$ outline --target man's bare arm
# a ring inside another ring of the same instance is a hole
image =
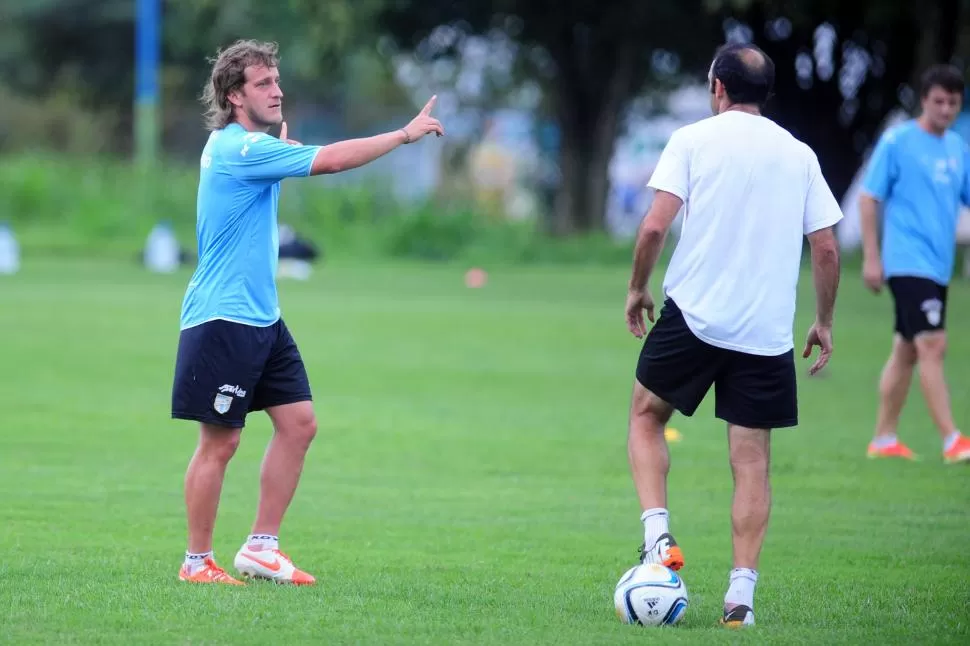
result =
[[[346,140],[323,146],[316,155],[313,161],[310,175],[316,175],[338,173],[362,166],[392,151],[399,146],[406,143],[406,136],[403,130],[399,130],[370,137]]]
[[[683,201],[674,194],[658,190],[647,214],[642,221],[638,231],[635,246],[632,273],[628,289],[632,292],[641,292],[646,289],[648,281],[663,248],[670,226],[683,205]]]
[[[831,327],[833,323],[835,303],[840,279],[840,258],[838,245],[833,227],[827,227],[807,235],[811,250],[812,268],[816,297],[816,318],[817,324],[823,327]]]
[[[869,258],[876,259],[880,258],[880,249],[878,231],[879,208],[880,204],[876,199],[869,195],[863,194],[859,199],[860,220],[864,257]]]
[[[362,166],[390,152],[401,145],[415,141],[432,132],[439,136],[444,135],[443,125],[436,119],[431,117],[430,113],[436,101],[436,96],[433,96],[420,112],[407,126],[396,131],[365,138],[350,139],[321,147],[313,161],[310,174],[315,175],[337,173]]]

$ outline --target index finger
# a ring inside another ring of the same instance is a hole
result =
[[[420,112],[420,116],[428,116],[430,113],[436,102],[437,96],[434,94]]]
[[[285,121],[283,121],[282,124],[281,128],[280,137],[279,138],[285,142],[286,140],[287,142],[287,125]]]

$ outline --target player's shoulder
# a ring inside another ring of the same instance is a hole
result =
[[[672,133],[671,137],[677,137],[684,140],[688,140],[701,137],[704,137],[717,131],[718,125],[715,116],[709,116],[677,127]]]
[[[233,157],[246,157],[253,150],[270,143],[274,137],[264,132],[251,132],[237,124],[233,123],[220,130],[213,131],[210,136],[210,144],[222,159],[229,159]]]
[[[715,128],[717,127],[712,128],[712,117],[708,117],[689,123],[680,125],[673,129],[668,137],[665,148],[674,150],[685,151],[703,146],[705,142],[715,137]]]
[[[888,144],[894,144],[900,142],[905,142],[907,139],[920,132],[918,122],[914,119],[908,119],[901,122],[888,126],[880,136],[880,140]]]
[[[951,129],[945,132],[944,137],[947,146],[963,151],[965,153],[970,153],[970,143],[959,133]]]
[[[796,159],[816,166],[818,162],[817,154],[811,146],[797,135],[771,118],[763,115],[748,121],[751,128],[750,136],[762,138],[763,143],[787,158]]]

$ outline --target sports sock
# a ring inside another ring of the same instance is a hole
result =
[[[958,431],[954,431],[948,435],[943,444],[944,451],[950,450],[956,443],[962,434]]]
[[[279,540],[277,536],[262,534],[253,534],[248,537],[246,544],[251,551],[275,550],[278,549],[279,544]]]
[[[754,605],[753,600],[755,587],[758,577],[757,571],[746,568],[734,568],[730,574],[730,582],[729,587],[724,599],[725,606],[732,605],[744,605],[753,609]]]
[[[876,437],[872,442],[873,446],[878,449],[882,449],[887,448],[894,445],[898,441],[896,434],[890,435],[881,435]]]
[[[205,559],[212,557],[213,553],[211,550],[203,553],[196,553],[186,552],[184,564],[190,575],[194,574],[203,567]]]
[[[669,514],[667,509],[663,508],[652,508],[644,511],[641,516],[641,520],[644,525],[644,539],[646,549],[650,549],[661,535],[669,532],[668,524],[669,520]]]

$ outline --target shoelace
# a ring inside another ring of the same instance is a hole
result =
[[[211,574],[213,580],[218,581],[224,581],[232,579],[222,568],[211,564],[206,566],[208,570]]]

